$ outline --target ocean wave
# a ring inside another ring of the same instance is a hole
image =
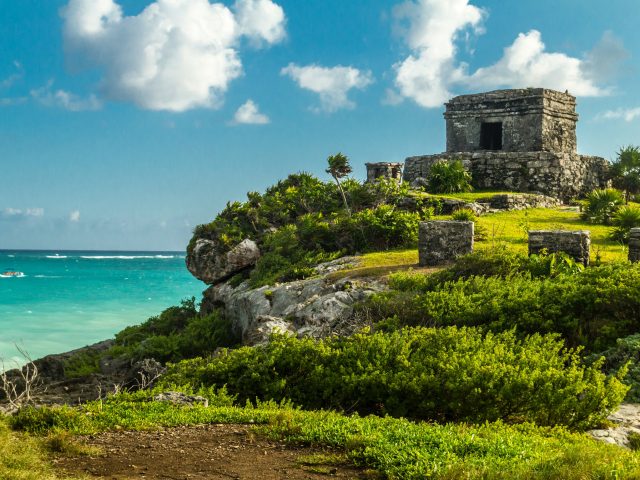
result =
[[[62,276],[58,276],[44,275],[34,275],[34,278],[63,278]]]
[[[96,255],[92,256],[79,256],[83,259],[98,260],[106,260],[113,259],[124,260],[147,259],[172,259],[176,257],[172,255],[109,255]]]
[[[67,259],[68,257],[64,255],[61,255],[58,254],[54,255],[47,255],[46,258],[51,259]]]

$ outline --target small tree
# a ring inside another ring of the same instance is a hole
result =
[[[617,153],[617,159],[612,163],[611,175],[612,181],[614,186],[624,191],[625,195],[625,203],[629,202],[631,196],[640,193],[640,147],[629,145],[621,148]]]
[[[336,183],[343,200],[346,212],[350,217],[351,213],[344,190],[341,184],[340,179],[349,175],[352,171],[348,157],[339,152],[337,154],[329,156],[327,160],[328,164],[328,168],[326,169],[326,173],[330,174],[334,179]]]

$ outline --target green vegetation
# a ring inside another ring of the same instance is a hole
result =
[[[392,418],[349,416],[323,411],[307,412],[269,403],[251,407],[211,406],[179,407],[164,403],[149,402],[153,392],[140,392],[133,395],[121,395],[85,405],[81,409],[57,408],[26,409],[13,419],[15,427],[36,433],[67,431],[77,434],[89,434],[112,429],[151,429],[170,426],[209,423],[256,423],[256,432],[299,445],[329,446],[344,452],[347,459],[356,465],[377,470],[388,478],[416,479],[431,478],[442,479],[475,478],[508,479],[518,478],[541,479],[631,479],[640,477],[640,457],[635,453],[594,441],[585,435],[571,433],[560,427],[539,427],[529,424],[511,426],[500,422],[477,425],[416,423],[403,419]],[[50,478],[45,476],[32,476],[27,478]]]
[[[432,165],[427,178],[428,186],[427,188],[430,193],[441,194],[446,194],[470,192],[472,190],[471,183],[471,175],[464,167],[461,160],[453,161],[438,161]]]
[[[560,333],[570,347],[583,346],[592,351],[597,351],[615,344],[616,339],[637,332],[640,315],[640,264],[616,264],[586,269],[577,273],[561,273],[553,277],[533,277],[531,272],[509,274],[509,267],[515,272],[531,266],[519,266],[516,259],[508,256],[495,262],[495,266],[488,265],[487,270],[476,272],[472,261],[464,260],[459,272],[455,266],[449,271],[433,278],[426,275],[401,273],[392,275],[390,282],[391,290],[372,297],[366,308],[374,321],[384,320],[392,325],[450,326],[481,326],[492,331],[514,330],[521,335],[537,333]],[[465,275],[490,275],[497,272],[506,276],[471,276],[465,279]],[[458,280],[442,283],[438,281],[448,276]],[[491,263],[479,261],[477,267]],[[517,262],[511,268],[509,262]]]
[[[561,424],[579,428],[597,425],[623,398],[627,390],[616,377],[606,378],[599,370],[601,362],[587,368],[582,365],[577,352],[564,349],[563,343],[554,337],[531,336],[519,341],[512,332],[485,335],[472,328],[444,328],[438,329],[413,328],[390,333],[360,334],[345,338],[330,338],[318,341],[277,336],[266,346],[242,348],[225,352],[213,358],[189,360],[172,366],[161,382],[166,385],[174,384],[218,388],[225,386],[241,403],[257,399],[278,401],[289,400],[308,409],[331,409],[444,421],[528,421],[543,425]],[[618,377],[627,372],[622,367]]]
[[[630,229],[633,228],[640,227],[640,208],[629,206],[623,206],[616,211],[613,218],[612,224],[614,228],[611,233],[611,238],[616,241],[625,243],[629,242]]]
[[[152,317],[142,324],[125,328],[115,336],[115,345],[106,353],[115,356],[124,356],[132,360],[141,360],[147,358],[153,358],[161,362],[176,361],[186,358],[213,353],[217,347],[231,347],[237,345],[239,340],[233,333],[229,324],[219,310],[205,316],[199,316],[195,306],[195,298],[183,301],[180,306],[171,307],[162,312],[159,316]]]
[[[604,366],[606,371],[611,372],[617,371],[621,366],[629,364],[629,370],[624,382],[630,386],[630,389],[625,400],[636,403],[640,403],[640,334],[636,333],[623,338],[619,338],[614,346],[598,354],[594,354],[589,359],[593,361],[603,357],[606,359]]]
[[[291,175],[285,180],[270,188],[263,194],[249,193],[247,202],[230,204],[209,224],[196,227],[190,248],[198,237],[216,241],[222,253],[245,238],[252,238],[258,242],[262,255],[250,277],[253,287],[304,278],[314,275],[314,265],[348,254],[370,252],[402,247],[416,247],[418,222],[429,217],[432,211],[417,202],[414,209],[401,208],[398,204],[408,196],[408,185],[383,179],[373,183],[362,184],[354,180],[344,178],[348,173],[348,159],[336,155],[329,158],[336,164],[329,168],[336,176],[336,184],[323,182],[308,174]]]
[[[583,209],[582,218],[592,223],[610,225],[611,220],[616,212],[625,202],[623,194],[619,191],[615,189],[598,189],[589,193],[583,203]]]
[[[56,480],[62,478],[53,472],[52,468],[47,461],[46,449],[41,441],[19,433],[13,432],[9,429],[7,418],[0,415],[0,459],[0,480]]]
[[[628,203],[632,195],[640,194],[640,147],[629,145],[621,148],[617,153],[617,159],[613,162],[611,170],[611,175],[614,186],[625,192],[625,201]]]

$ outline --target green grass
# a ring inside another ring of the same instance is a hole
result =
[[[528,241],[527,232],[531,230],[589,230],[591,234],[591,260],[595,261],[599,255],[601,262],[608,262],[626,260],[627,256],[627,247],[607,238],[612,228],[607,226],[592,224],[580,219],[578,211],[559,208],[555,209],[536,208],[532,209],[497,213],[480,216],[477,221],[477,225],[485,229],[488,236],[487,241],[476,243],[476,249],[481,251],[489,248],[497,242],[505,242],[514,250],[520,252],[526,252],[528,248]]]
[[[537,209],[517,210],[484,215],[477,218],[477,227],[486,230],[487,240],[475,243],[475,251],[485,251],[505,243],[513,251],[523,253],[528,252],[528,242],[527,231],[532,230],[589,230],[591,234],[591,261],[595,263],[598,258],[604,263],[627,260],[628,248],[608,238],[612,227],[588,223],[581,219],[579,212],[572,208],[558,208],[554,209],[536,208]],[[346,277],[381,277],[396,272],[418,267],[418,249],[402,249],[382,252],[369,253],[361,256],[361,263],[356,267],[336,272],[329,277],[334,280]],[[433,220],[449,220],[451,216],[435,216]],[[500,192],[492,192],[488,195],[496,194]]]
[[[255,424],[257,433],[292,443],[328,447],[357,466],[375,469],[390,479],[419,479],[426,478],[449,479],[465,478],[506,479],[628,479],[640,477],[640,456],[636,453],[596,441],[583,434],[572,433],[560,428],[541,428],[528,424],[513,426],[497,423],[479,425],[415,423],[404,419],[350,416],[324,411],[307,412],[270,404],[263,404],[257,407],[182,407],[144,401],[144,394],[115,397],[103,402],[94,402],[78,410],[67,407],[26,411],[16,418],[16,425],[41,433],[67,431],[78,434],[90,434],[106,430],[135,429],[152,429],[182,425],[213,423]],[[56,478],[42,476],[12,478]]]
[[[401,249],[381,252],[368,253],[361,256],[359,264],[355,267],[337,271],[327,276],[329,280],[334,281],[344,278],[379,277],[383,277],[391,273],[407,270],[418,266],[418,249]]]
[[[0,416],[0,480],[56,480],[69,477],[62,477],[55,474],[47,461],[47,452],[43,441],[36,439],[24,434],[14,432],[9,429],[7,418]]]

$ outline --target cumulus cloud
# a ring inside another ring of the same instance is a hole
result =
[[[488,67],[478,69],[474,74],[463,81],[473,88],[517,87],[540,86],[560,90],[569,89],[572,94],[580,96],[599,96],[608,93],[584,73],[584,61],[561,53],[551,53],[546,51],[540,32],[532,30],[525,34],[521,33],[512,45],[504,49],[503,57],[496,63]]]
[[[403,34],[406,43],[412,53],[405,59],[394,66],[396,77],[395,82],[399,93],[425,107],[438,107],[452,96],[451,89],[480,90],[504,88],[542,87],[568,91],[577,96],[606,96],[611,90],[599,84],[611,77],[626,54],[621,42],[607,31],[598,44],[582,58],[575,58],[563,53],[547,51],[540,32],[535,30],[519,34],[512,44],[506,47],[501,58],[493,64],[469,73],[467,65],[457,59],[457,43],[471,32],[483,33],[482,25],[486,12],[470,4],[468,0],[412,0],[399,5],[394,12],[397,20],[406,23]]]
[[[18,218],[37,217],[44,217],[44,208],[32,208],[20,209],[11,207],[7,207],[0,211],[0,212],[4,218],[13,218],[20,219]]]
[[[85,98],[64,90],[59,89],[54,91],[52,89],[53,83],[51,80],[47,85],[41,88],[32,90],[30,93],[32,98],[43,105],[50,107],[57,107],[76,112],[79,111],[94,111],[102,108],[102,103],[93,93]]]
[[[314,108],[315,111],[334,112],[340,109],[350,109],[355,107],[355,103],[348,98],[348,93],[353,89],[363,90],[374,81],[370,71],[362,71],[353,67],[347,66],[325,67],[317,65],[299,66],[292,63],[281,70],[281,75],[288,75],[297,83],[299,87],[313,92],[319,95],[320,101],[320,108]]]
[[[486,14],[482,9],[469,4],[467,0],[420,0],[404,2],[394,9],[394,17],[400,23],[406,43],[412,52],[408,57],[394,66],[396,74],[396,86],[402,96],[412,99],[424,107],[437,107],[451,97],[450,85],[464,76],[464,66],[456,64],[455,59],[457,51],[456,42],[462,33],[470,31],[480,33],[483,19]]]
[[[267,124],[271,121],[268,116],[260,112],[258,106],[250,99],[239,107],[234,116],[233,124]]]
[[[69,221],[72,222],[79,222],[80,220],[80,212],[79,210],[75,210],[69,213]]]
[[[610,110],[598,115],[598,119],[612,120],[613,119],[622,119],[627,122],[630,122],[640,117],[640,107],[635,108],[625,109],[622,108],[614,110]]]
[[[234,6],[235,11],[240,33],[247,36],[255,43],[259,45],[264,43],[273,44],[278,42],[284,39],[286,35],[285,28],[285,17],[284,10],[278,5],[269,0],[237,0]]]
[[[98,67],[103,73],[101,85],[103,94],[111,99],[132,102],[144,109],[157,110],[182,111],[199,107],[215,107],[219,105],[231,81],[243,74],[238,49],[239,40],[244,36],[255,42],[273,44],[284,38],[285,15],[281,8],[270,0],[237,0],[232,10],[220,3],[211,3],[207,0],[156,0],[135,16],[125,16],[120,5],[113,0],[71,0],[63,10],[65,46],[70,63],[77,68]]]

